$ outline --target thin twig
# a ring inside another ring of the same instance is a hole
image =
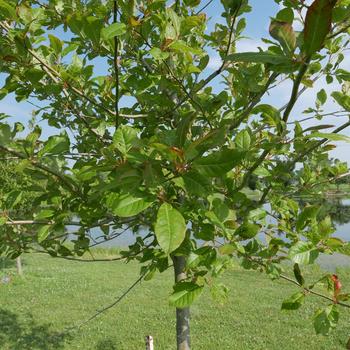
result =
[[[325,295],[308,288],[303,286],[293,279],[281,274],[280,277],[285,280],[296,285],[301,288],[306,292],[330,301],[335,304],[348,308],[350,308],[350,305],[339,301],[335,302],[334,299]]]
[[[72,327],[73,329],[76,328],[80,329],[80,328],[94,319],[103,313],[117,305],[120,302],[140,283],[144,277],[147,272],[147,271],[140,275],[140,276],[125,292],[112,303],[103,308],[99,310],[93,315],[89,318],[78,325],[79,326]]]
[[[215,0],[210,0],[210,1],[197,11],[196,11],[194,15],[196,16],[206,9],[207,7],[211,5],[211,3]]]

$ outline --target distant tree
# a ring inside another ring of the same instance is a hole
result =
[[[8,256],[16,259],[18,273],[22,275],[22,263],[19,255],[23,249],[18,236],[22,236],[22,241],[24,240],[28,241],[27,235],[33,236],[33,231],[29,225],[28,229],[24,226],[16,225],[7,219],[11,217],[27,217],[33,214],[34,210],[34,194],[29,191],[28,183],[28,179],[17,166],[18,166],[18,161],[11,158],[1,159],[0,164],[0,224],[0,251],[5,251]],[[32,242],[32,237],[29,237],[29,242]],[[3,225],[5,223],[8,225]]]
[[[320,253],[348,252],[349,243],[333,237],[333,224],[317,204],[300,205],[294,197],[295,193],[319,194],[326,179],[330,179],[335,169],[328,162],[328,152],[334,147],[328,142],[347,139],[341,132],[350,125],[348,120],[336,128],[320,123],[325,114],[350,115],[349,87],[350,73],[343,68],[344,52],[349,49],[350,0],[314,0],[310,5],[304,0],[275,0],[282,8],[271,21],[269,39],[263,39],[269,48],[255,52],[236,53],[237,44],[245,35],[246,20],[244,16],[251,9],[247,0],[221,0],[223,23],[217,23],[212,32],[207,32],[207,19],[203,11],[211,2],[196,0],[173,1],[155,0],[116,1],[94,0],[0,1],[0,71],[7,76],[0,96],[13,93],[18,101],[29,100],[40,104],[35,112],[54,130],[48,140],[41,139],[41,129],[38,125],[26,137],[21,133],[23,126],[12,126],[4,121],[0,125],[0,151],[3,156],[16,157],[40,203],[31,217],[3,217],[2,225],[26,219],[37,232],[35,237],[14,234],[8,242],[10,255],[14,256],[36,244],[53,256],[80,256],[90,248],[89,229],[100,226],[110,240],[128,227],[137,232],[140,226],[147,227],[149,234],[138,237],[121,258],[142,263],[139,280],[149,280],[156,273],[174,267],[175,285],[169,302],[176,308],[177,349],[190,349],[190,306],[207,285],[220,294],[226,292],[213,282],[215,277],[227,269],[236,256],[245,269],[261,269],[274,279],[283,278],[301,289],[284,301],[282,309],[297,310],[310,294],[316,294],[328,301],[328,305],[316,311],[314,321],[316,332],[326,334],[337,324],[340,306],[350,307],[337,276],[325,275],[321,281],[305,281],[302,273],[303,265],[314,263]],[[317,92],[315,105],[306,110],[308,120],[313,119],[314,125],[308,129],[294,108],[305,89],[314,89],[314,82],[321,79],[326,87]],[[333,82],[340,84],[331,95],[340,107],[335,111],[323,110]],[[73,247],[65,244],[72,216],[77,228]],[[294,278],[283,275],[281,263],[287,259],[294,263]],[[290,97],[286,105],[281,105],[281,85],[290,82]],[[221,57],[221,65],[214,72],[208,65],[213,50]],[[302,167],[303,174],[296,181],[294,169]],[[219,92],[213,89],[214,80],[223,83]],[[328,288],[323,295],[318,288],[325,281]],[[96,67],[108,68],[108,73],[97,73]],[[300,32],[292,28],[296,21],[303,27]],[[273,106],[263,99],[268,94],[273,98]],[[266,241],[257,239],[258,232],[266,234]],[[268,215],[276,218],[276,223],[266,222]],[[8,251],[2,241],[1,251]]]

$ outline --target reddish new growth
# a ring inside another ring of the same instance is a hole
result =
[[[337,302],[338,296],[342,287],[342,285],[337,275],[335,274],[334,273],[331,277],[332,280],[334,284],[334,297],[333,295],[334,302]]]

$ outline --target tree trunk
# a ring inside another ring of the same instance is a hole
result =
[[[181,309],[176,307],[176,324],[177,346],[177,350],[190,350],[190,307]],[[175,276],[175,282],[179,282],[185,279],[186,275],[184,271],[186,263],[186,258],[183,256],[174,256],[173,259],[174,268]]]
[[[22,275],[23,274],[22,263],[21,258],[20,256],[16,258],[16,263],[17,271],[18,275]]]

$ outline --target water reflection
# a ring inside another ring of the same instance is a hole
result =
[[[333,236],[340,238],[348,243],[350,240],[350,199],[338,198],[325,199],[321,204],[326,209],[325,210],[331,217],[335,226],[336,230]],[[318,262],[321,267],[328,270],[333,271],[338,267],[343,266],[350,266],[350,257],[348,256],[336,253],[332,255],[327,255],[323,254],[319,256]]]
[[[327,214],[331,216],[336,229],[335,236],[345,241],[350,241],[350,199],[338,198],[330,198],[319,203],[323,207]],[[134,243],[135,243],[137,236],[145,237],[148,233],[146,229],[141,229],[137,234],[132,232],[131,230],[127,230],[115,239],[108,241],[104,241],[101,237],[103,234],[100,229],[96,228],[91,230],[90,234],[93,240],[99,237],[98,242],[103,242],[98,246],[107,247],[125,247]],[[339,254],[334,254],[332,255],[321,255],[318,261],[322,267],[333,271],[338,266],[350,266],[350,257]],[[266,237],[262,234],[258,236],[262,241]]]

